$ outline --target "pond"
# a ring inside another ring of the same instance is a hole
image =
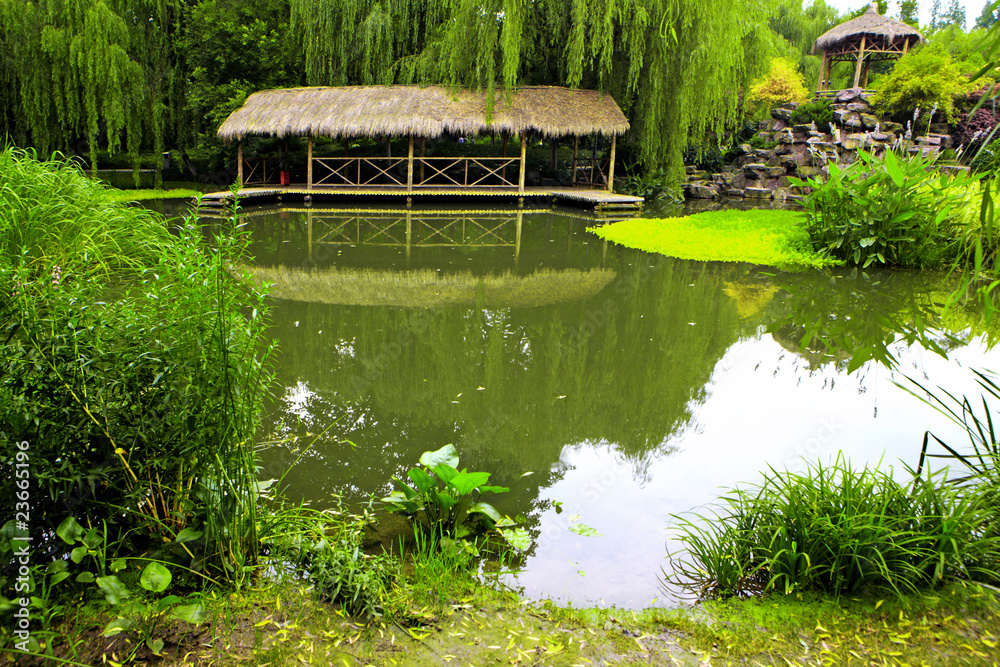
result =
[[[585,230],[595,223],[584,214],[546,211],[334,210],[317,208],[247,210],[258,276],[274,283],[273,334],[280,346],[274,360],[278,383],[264,426],[271,439],[299,438],[263,449],[265,477],[285,476],[292,495],[322,506],[336,493],[355,504],[390,492],[392,476],[404,476],[423,452],[453,442],[465,468],[492,472],[492,482],[511,488],[493,502],[505,514],[524,517],[533,542],[520,573],[508,582],[528,597],[633,608],[679,604],[679,591],[661,584],[667,551],[679,548],[669,530],[673,516],[707,505],[728,487],[756,480],[766,468],[804,470],[807,461],[830,461],[841,452],[856,465],[881,465],[905,476],[904,464],[915,465],[926,429],[958,443],[961,436],[937,413],[895,384],[914,380],[976,395],[969,369],[989,366],[987,345],[962,311],[952,317],[953,336],[934,331],[930,341],[949,351],[948,359],[900,339],[910,324],[945,294],[942,275],[923,273],[784,273],[748,265],[687,262],[608,245]],[[896,371],[870,361],[851,373],[845,348],[886,345],[900,361]],[[837,346],[799,345],[806,329]]]

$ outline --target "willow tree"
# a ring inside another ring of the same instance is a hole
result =
[[[307,81],[313,85],[440,83],[488,89],[534,84],[593,87],[609,91],[630,116],[646,167],[666,166],[676,178],[680,173],[683,151],[690,142],[699,142],[708,130],[720,130],[738,114],[739,90],[765,67],[771,44],[765,23],[770,4],[764,0],[738,0],[726,3],[698,0],[291,0],[292,27],[304,51]]]
[[[6,103],[7,134],[25,137],[43,157],[57,150],[76,152],[75,141],[85,139],[92,167],[96,168],[96,157],[99,137],[105,134],[109,152],[120,152],[124,144],[135,159],[144,135],[154,136],[154,147],[161,151],[164,121],[163,89],[168,58],[167,9],[172,0],[5,0],[0,4],[1,64],[7,62],[14,89],[0,103]]]

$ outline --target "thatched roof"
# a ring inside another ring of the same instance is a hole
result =
[[[878,14],[876,5],[872,2],[863,15],[835,27],[820,36],[813,45],[812,53],[830,50],[833,46],[863,34],[870,38],[881,39],[891,41],[904,36],[912,42],[923,42],[924,38],[916,29],[906,24]]]
[[[250,135],[286,137],[311,134],[332,137],[359,137],[412,136],[432,138],[448,133],[455,135],[531,131],[550,137],[596,134],[624,134],[629,128],[628,121],[611,96],[597,91],[542,86],[521,88],[509,94],[497,91],[494,105],[487,122],[486,93],[440,86],[352,86],[266,90],[255,93],[222,124],[217,135],[228,141]]]
[[[612,269],[540,269],[529,275],[506,274],[478,276],[468,272],[441,275],[435,270],[393,271],[344,268],[314,270],[282,266],[240,266],[257,283],[270,283],[269,296],[283,300],[344,305],[383,306],[410,308],[435,308],[456,305],[471,306],[478,303],[486,307],[531,307],[587,299],[598,293],[614,280],[616,275]]]

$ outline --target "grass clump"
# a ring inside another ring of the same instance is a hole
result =
[[[837,263],[813,251],[805,228],[806,218],[799,212],[778,210],[726,210],[701,213],[680,218],[627,220],[589,230],[601,237],[624,246],[688,260],[745,262],[784,268],[821,267]]]
[[[674,559],[676,580],[702,596],[730,596],[769,592],[818,591],[835,595],[856,594],[887,589],[898,595],[954,580],[974,580],[995,584],[1000,560],[1000,540],[988,532],[993,513],[981,497],[944,483],[942,474],[915,477],[912,485],[899,483],[888,473],[878,470],[854,469],[840,457],[831,465],[814,464],[803,474],[770,470],[758,484],[732,490],[711,516],[678,517],[680,535],[688,553]]]

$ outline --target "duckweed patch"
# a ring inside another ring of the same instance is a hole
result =
[[[178,189],[160,190],[150,189],[128,190],[120,190],[110,189],[102,196],[106,202],[121,203],[161,199],[188,199],[197,197],[201,195],[200,191],[189,189]]]
[[[688,260],[742,262],[766,265],[786,269],[829,266],[838,263],[813,250],[806,227],[806,216],[802,212],[779,210],[726,210],[706,212],[678,218],[625,220],[610,225],[588,229],[600,237],[627,247]]]

